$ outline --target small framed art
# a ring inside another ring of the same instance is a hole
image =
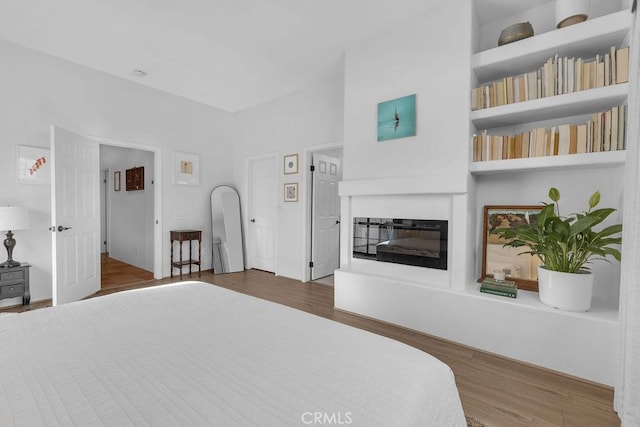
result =
[[[114,174],[114,191],[121,191],[121,172],[119,171],[115,171]]]
[[[284,186],[284,201],[287,202],[297,202],[298,200],[298,183],[285,183]]]
[[[290,154],[292,155],[288,155],[284,156],[284,174],[294,174],[298,173],[298,154]]]
[[[378,132],[377,141],[383,141],[414,136],[416,135],[416,94],[411,95],[379,103],[378,106]]]
[[[46,148],[22,146],[18,145],[16,148],[17,166],[17,182],[21,184],[27,184],[50,185],[51,181],[50,162],[50,150]]]
[[[199,185],[199,155],[195,154],[180,152],[175,152],[174,157],[174,184],[193,185]]]

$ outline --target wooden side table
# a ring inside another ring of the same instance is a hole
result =
[[[22,297],[23,306],[30,306],[29,272],[30,264],[22,262],[20,266],[12,267],[0,268],[0,300],[8,298]]]
[[[201,236],[202,232],[199,230],[170,230],[171,254],[171,277],[173,277],[173,268],[180,268],[180,278],[182,281],[182,266],[189,265],[189,273],[191,276],[192,270],[192,265],[197,265],[199,277],[201,276]],[[183,259],[183,242],[189,241],[189,258],[186,260]],[[198,241],[198,256],[197,260],[193,259],[192,252],[192,241]],[[177,241],[179,245],[179,259],[174,262],[174,242]]]

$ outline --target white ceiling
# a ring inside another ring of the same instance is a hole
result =
[[[52,55],[228,111],[233,112],[268,101],[317,82],[331,75],[342,72],[343,55],[346,48],[374,35],[402,25],[420,15],[436,12],[441,3],[452,1],[466,2],[470,0],[137,0],[0,0],[0,38]],[[478,8],[484,13],[504,11],[506,5],[527,4],[532,0],[477,0]],[[147,77],[134,77],[130,72],[135,69],[147,71]]]

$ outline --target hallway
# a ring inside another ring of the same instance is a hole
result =
[[[101,253],[101,289],[108,289],[126,285],[135,284],[153,280],[153,273],[125,263],[109,257],[107,253]]]

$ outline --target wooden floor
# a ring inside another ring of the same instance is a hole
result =
[[[490,426],[498,427],[537,426],[619,426],[620,422],[612,407],[613,391],[609,388],[596,385],[530,366],[423,334],[333,309],[333,286],[315,283],[307,284],[255,270],[249,270],[244,272],[220,275],[203,272],[199,279],[196,273],[190,278],[204,281],[247,294],[279,303],[395,339],[429,353],[448,364],[454,371],[465,413]],[[126,290],[178,281],[178,277],[99,291],[95,296]],[[32,304],[32,309],[48,305],[47,301]],[[20,311],[19,306],[10,311]],[[183,277],[189,281],[189,274]]]
[[[153,280],[153,273],[125,263],[109,257],[107,253],[101,253],[101,289],[105,289],[146,282]]]

